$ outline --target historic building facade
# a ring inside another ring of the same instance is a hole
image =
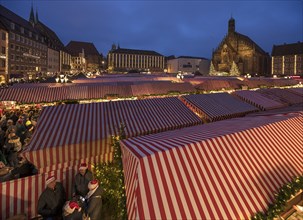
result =
[[[167,72],[170,73],[177,73],[181,71],[181,72],[186,73],[196,73],[198,72],[203,75],[207,73],[208,73],[209,67],[209,60],[208,60],[205,58],[199,57],[183,56],[179,56],[179,57],[172,59],[167,60]]]
[[[142,50],[137,50],[121,48],[118,45],[118,49],[115,45],[112,45],[112,49],[109,52],[107,57],[108,65],[108,72],[127,72],[133,70],[143,72],[164,72],[164,56],[154,51]]]
[[[47,69],[47,46],[44,38],[34,27],[30,22],[22,18],[6,8],[0,5],[0,17],[1,21],[7,30],[8,32],[8,57],[9,57],[7,65],[7,82],[11,78],[17,77],[18,78],[23,78],[30,79],[41,73],[46,73]]]
[[[0,45],[1,50],[0,53],[0,84],[5,83],[8,77],[8,50],[9,46],[8,41],[8,36],[9,38],[8,32],[6,28],[2,23],[0,20],[0,38],[1,36]]]
[[[213,52],[212,57],[212,65],[214,68],[215,72],[222,73],[226,75],[232,75],[249,74],[253,75],[257,74],[261,75],[265,75],[269,74],[270,62],[270,57],[268,53],[267,53],[252,40],[248,37],[235,31],[235,19],[231,18],[228,23],[228,32],[219,45]]]
[[[303,42],[296,42],[298,43],[288,44],[278,45],[274,45],[272,51],[272,57],[271,74],[274,75],[297,75],[299,76],[303,74]]]
[[[29,20],[44,38],[47,45],[47,73],[52,75],[52,74],[60,72],[69,72],[71,68],[70,66],[71,64],[71,56],[67,51],[64,46],[64,45],[59,38],[56,33],[44,24],[38,19],[38,15],[36,12],[36,18],[32,13],[30,17],[30,18],[34,18]],[[30,12],[33,13],[33,11]]]
[[[75,73],[80,72],[95,72],[100,71],[101,65],[101,57],[93,43],[85,42],[74,41],[70,41],[66,47],[67,51],[71,54],[71,72]]]

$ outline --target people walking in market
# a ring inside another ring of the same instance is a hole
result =
[[[83,215],[82,210],[80,206],[77,202],[73,201],[67,201],[64,206],[63,211],[63,220],[82,220]]]
[[[42,215],[43,219],[46,220],[61,220],[62,218],[62,209],[65,202],[66,201],[65,196],[65,191],[63,185],[59,182],[57,182],[55,176],[51,176],[46,179],[45,185],[46,183],[46,189],[43,191],[38,200],[38,214]]]
[[[103,190],[99,184],[98,180],[91,180],[88,185],[89,191],[85,198],[86,200],[87,206],[85,212],[86,217],[91,220],[99,220],[101,219],[102,207],[102,196]]]
[[[89,190],[88,187],[89,182],[92,180],[93,180],[93,176],[92,172],[88,169],[88,167],[86,163],[81,163],[79,169],[79,171],[76,175],[74,179],[74,196],[80,196],[84,198],[87,194]]]

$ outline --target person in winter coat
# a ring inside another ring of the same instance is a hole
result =
[[[65,202],[66,201],[65,196],[65,191],[63,186],[60,182],[56,182],[56,178],[53,176],[51,176],[46,179],[46,189],[43,191],[38,200],[38,214],[42,215],[42,216],[44,220],[61,220],[62,218],[62,209]]]
[[[8,138],[8,142],[6,146],[7,154],[8,155],[7,158],[8,162],[11,167],[15,167],[17,166],[19,162],[18,157],[18,152],[22,150],[22,145],[20,141],[20,138],[14,133],[10,133],[9,137]]]
[[[85,198],[87,203],[86,216],[88,219],[93,220],[99,220],[101,219],[102,207],[102,196],[103,190],[99,185],[98,181],[96,180],[91,180],[88,185],[89,191]]]
[[[73,201],[67,201],[64,206],[63,211],[63,220],[82,220],[82,218],[83,214],[80,206],[77,202]]]
[[[93,178],[92,172],[89,169],[88,171],[88,167],[86,163],[81,163],[79,168],[79,172],[76,175],[74,179],[74,196],[80,196],[84,198],[87,194],[89,190],[88,188],[88,184]]]

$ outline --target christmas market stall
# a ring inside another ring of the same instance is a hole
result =
[[[265,211],[274,201],[275,195],[283,185],[291,182],[292,178],[302,175],[303,171],[303,118],[301,113],[291,113],[293,114],[237,118],[218,122],[150,135],[143,136],[122,140],[121,144],[127,202],[128,219],[249,219],[256,213]]]
[[[255,106],[261,109],[262,110],[268,110],[277,108],[281,108],[287,106],[287,104],[279,102],[280,101],[273,100],[265,96],[261,93],[255,92],[257,91],[246,90],[242,90],[240,91],[235,91],[233,94],[239,97],[246,102]]]
[[[204,94],[192,95],[182,96],[181,99],[186,105],[201,116],[203,120],[210,121],[214,121],[221,120],[234,117],[238,117],[243,116],[248,113],[257,111],[259,109],[245,102],[241,101],[241,100],[226,93],[215,93],[213,94]]]
[[[132,101],[128,100],[121,101],[96,103],[76,105],[63,105],[44,108],[38,121],[36,130],[29,145],[25,151],[26,157],[42,172],[49,171],[71,166],[77,161],[81,160],[92,163],[104,161],[110,161],[112,158],[112,150],[110,142],[112,135],[116,135],[120,125],[122,122],[126,127],[125,131],[127,137],[131,137],[185,127],[200,124],[203,122],[177,98],[159,98],[155,99],[136,100]]]

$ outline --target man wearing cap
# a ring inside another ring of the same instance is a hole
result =
[[[91,220],[99,220],[101,219],[102,207],[102,196],[103,190],[99,185],[99,184],[98,180],[91,180],[88,185],[89,191],[86,196],[85,198],[87,203],[86,216]]]
[[[81,163],[79,168],[79,172],[76,175],[74,181],[74,195],[77,196],[81,196],[84,198],[87,194],[89,190],[88,188],[88,184],[93,178],[92,172],[89,169],[88,171],[88,167],[86,163]]]
[[[62,218],[62,209],[66,199],[65,198],[65,191],[63,186],[60,182],[56,182],[56,178],[53,176],[51,176],[46,179],[46,188],[42,193],[39,198],[38,203],[38,214],[42,215],[43,219],[46,220],[61,220]]]
[[[82,220],[82,218],[83,214],[80,206],[77,202],[73,201],[67,201],[65,204],[63,212],[63,220]]]

